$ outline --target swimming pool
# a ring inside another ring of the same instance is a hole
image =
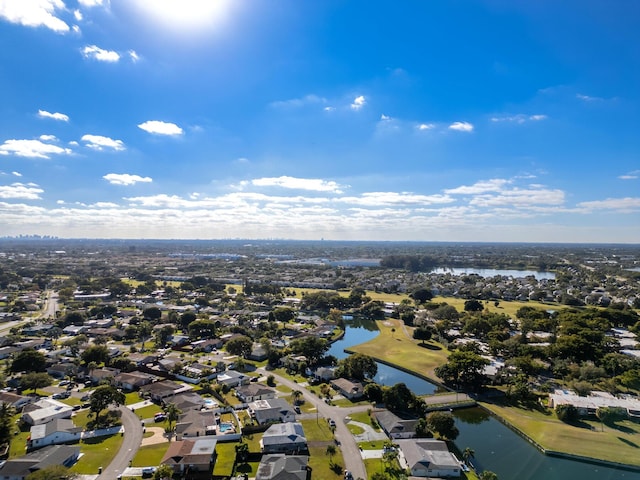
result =
[[[219,431],[221,434],[234,432],[235,431],[235,427],[230,423],[220,423],[219,427]]]

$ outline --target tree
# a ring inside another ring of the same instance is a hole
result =
[[[77,474],[72,472],[66,467],[62,465],[53,465],[37,470],[35,472],[31,473],[25,477],[25,480],[74,480],[78,478]]]
[[[90,403],[90,411],[95,414],[95,422],[97,426],[99,423],[99,413],[113,403],[117,406],[123,405],[125,403],[126,399],[125,395],[114,387],[110,385],[101,385],[96,388],[90,396],[89,405]]]
[[[173,477],[174,471],[172,466],[165,464],[160,464],[156,469],[153,475],[153,480],[171,480]]]
[[[23,375],[20,379],[20,388],[24,390],[33,389],[34,393],[38,388],[43,388],[49,386],[53,383],[52,377],[46,373],[38,372],[31,372]]]
[[[417,422],[415,428],[416,437],[419,438],[426,438],[430,436],[430,434],[427,422],[425,418],[421,417]]]
[[[463,460],[468,466],[471,459],[474,458],[475,452],[474,450],[469,447],[467,447],[463,450],[462,455]]]
[[[603,432],[604,430],[604,424],[609,422],[613,417],[614,416],[612,410],[608,407],[598,407],[596,411],[596,417],[600,420],[602,429]]]
[[[429,341],[431,339],[432,335],[432,329],[428,327],[425,327],[421,326],[413,330],[413,338],[421,341],[421,344],[424,345],[425,341]]]
[[[326,448],[325,454],[329,456],[331,466],[333,463],[333,457],[336,453],[336,449],[335,445],[331,444],[328,444]]]
[[[138,326],[137,335],[138,333],[138,338],[141,342],[141,351],[144,351],[145,342],[151,334],[153,330],[152,326],[149,321],[145,321],[140,322]]]
[[[164,348],[174,332],[174,327],[171,325],[164,325],[161,329],[157,331],[156,335],[155,342],[157,348]]]
[[[253,341],[248,337],[243,335],[231,339],[227,343],[225,347],[228,353],[239,356],[244,357],[250,354],[252,350],[253,346]]]
[[[464,301],[464,310],[468,312],[473,312],[482,311],[484,308],[482,304],[483,303],[478,300],[473,299],[469,300]]]
[[[302,355],[306,357],[311,366],[316,365],[318,362],[324,355],[329,348],[329,345],[326,339],[320,338],[313,336],[309,336],[301,339],[294,340],[290,343],[290,347],[293,353],[297,355]]]
[[[104,345],[92,345],[85,350],[81,355],[81,360],[87,364],[91,363],[102,364],[106,364],[110,357],[108,348]]]
[[[377,374],[377,363],[373,358],[367,355],[359,353],[355,353],[340,361],[338,371],[336,373],[338,377],[343,377],[355,379],[362,381],[368,378],[371,379]]]
[[[421,304],[429,301],[433,299],[433,294],[429,289],[425,288],[419,288],[410,293],[409,297],[413,299],[417,304]]]
[[[187,311],[180,316],[180,320],[179,320],[181,327],[183,331],[187,331],[189,326],[192,322],[196,321],[197,318],[195,313],[191,311]]]
[[[498,478],[497,474],[491,471],[484,471],[478,476],[479,480],[498,480]]]
[[[486,378],[483,373],[484,369],[490,363],[490,361],[471,351],[457,350],[450,355],[447,362],[435,369],[435,373],[446,383],[454,385],[464,385],[472,387],[478,387],[482,385]]]
[[[294,405],[298,405],[300,401],[300,400],[303,396],[303,395],[302,391],[298,390],[293,390],[291,394],[291,397],[293,401]]]
[[[431,431],[448,440],[455,440],[460,432],[455,425],[455,421],[453,415],[448,412],[435,411],[428,414],[426,419],[428,427]]]
[[[8,443],[11,441],[14,425],[12,418],[14,414],[14,409],[10,406],[4,402],[0,404],[0,445]]]
[[[11,364],[10,371],[14,373],[23,372],[44,372],[46,368],[46,359],[43,354],[33,349],[25,349],[18,353],[15,357]]]
[[[168,424],[169,429],[172,430],[172,424],[178,420],[179,416],[182,412],[174,403],[168,403],[165,408],[165,411],[167,416]]]
[[[566,423],[570,423],[574,421],[578,418],[578,411],[576,407],[572,405],[568,404],[560,404],[555,407],[555,412],[559,420]]]
[[[189,324],[188,329],[189,333],[189,337],[193,339],[204,339],[215,338],[217,329],[216,323],[210,320],[195,320]]]
[[[155,322],[159,321],[162,315],[162,311],[157,307],[148,307],[150,308],[146,308],[143,312],[143,318],[150,321],[155,323]]]
[[[364,388],[364,393],[367,398],[372,402],[377,403],[383,400],[383,391],[381,386],[376,383],[368,383]]]
[[[248,460],[249,454],[249,445],[246,443],[242,442],[235,446],[236,455],[236,459],[238,463],[244,463]]]

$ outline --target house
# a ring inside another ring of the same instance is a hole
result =
[[[4,346],[0,348],[0,360],[8,358],[15,353],[20,351],[20,348],[19,348],[15,346]]]
[[[268,359],[268,352],[266,348],[262,344],[258,343],[254,343],[251,351],[247,358],[251,360],[258,361],[262,361]]]
[[[324,381],[329,381],[335,378],[335,373],[336,367],[330,366],[332,367],[319,367],[313,372],[313,376],[318,379]]]
[[[209,353],[212,351],[223,347],[224,343],[221,339],[218,338],[214,339],[205,339],[192,342],[191,345],[195,351],[197,349]]]
[[[191,383],[199,383],[202,379],[211,380],[217,377],[217,373],[215,372],[215,368],[209,366],[195,362],[184,367],[181,372],[181,376],[184,376],[183,380],[187,381]]]
[[[354,380],[350,380],[342,378],[338,378],[331,381],[331,386],[335,389],[343,396],[351,400],[361,398],[364,394],[364,388],[361,382]]]
[[[629,395],[620,395],[616,396],[607,392],[599,391],[593,391],[587,396],[581,396],[573,391],[556,389],[553,393],[549,394],[549,407],[554,408],[560,405],[573,405],[578,411],[579,415],[595,415],[599,407],[619,408],[625,410],[630,417],[640,417],[640,401],[637,397]]]
[[[135,371],[128,373],[121,373],[117,374],[114,378],[115,386],[122,388],[123,390],[132,391],[136,390],[145,385],[152,383],[156,378],[155,376],[141,372]]]
[[[68,376],[75,376],[78,372],[78,368],[75,364],[71,363],[56,363],[46,368],[46,372],[54,378],[63,379]]]
[[[272,399],[276,397],[276,391],[268,387],[255,383],[250,383],[249,385],[241,386],[237,387],[235,393],[237,397],[243,402],[247,403],[252,402],[257,400],[268,399]]]
[[[208,437],[201,437],[194,440],[181,440],[171,443],[160,463],[169,465],[173,467],[175,473],[183,473],[188,470],[190,473],[195,472],[211,472],[215,462],[215,448],[217,443],[216,439]]]
[[[166,403],[171,403],[175,404],[177,408],[181,410],[183,413],[192,410],[199,410],[205,407],[206,403],[205,399],[197,393],[189,391],[187,391],[177,394],[170,398],[170,402],[163,402]]]
[[[278,398],[273,399],[268,399],[258,400],[249,404],[248,409],[250,415],[261,425],[269,423],[286,422],[295,422],[295,412],[291,406],[284,399]]]
[[[5,404],[14,408],[18,410],[34,400],[33,397],[19,395],[11,392],[0,392],[0,404]]]
[[[302,425],[296,422],[290,422],[271,425],[264,433],[260,443],[262,453],[277,453],[296,454],[302,451],[307,451],[307,442]]]
[[[27,442],[27,450],[34,450],[46,446],[66,443],[80,440],[82,431],[82,427],[76,427],[71,419],[55,419],[47,423],[32,426],[30,430],[30,436]]]
[[[233,388],[242,385],[246,385],[250,383],[250,377],[243,374],[234,370],[228,370],[224,372],[217,375],[217,383],[223,385]]]
[[[216,434],[217,417],[213,411],[190,410],[180,415],[176,423],[176,439],[181,440],[185,437],[197,437]]]
[[[77,335],[84,333],[88,331],[89,327],[85,325],[69,325],[65,327],[62,329],[64,335],[76,336]]]
[[[374,410],[373,415],[380,426],[390,439],[413,438],[416,436],[415,428],[418,422],[418,419],[414,417],[408,418],[401,417],[386,409],[379,410]]]
[[[171,372],[178,368],[182,367],[182,360],[178,357],[166,357],[158,360],[158,367],[162,370],[167,372]]]
[[[119,374],[120,370],[113,368],[107,367],[103,367],[98,369],[94,369],[90,371],[88,377],[93,384],[97,384],[104,380],[110,381],[115,378],[115,376]]]
[[[180,384],[167,380],[162,381],[146,385],[140,388],[140,392],[147,394],[154,401],[160,402],[164,399],[192,389],[191,386]]]
[[[310,480],[311,476],[311,471],[308,465],[309,456],[303,455],[295,455],[272,454],[263,456],[257,470],[255,480]]]
[[[412,476],[421,477],[459,477],[461,474],[461,468],[460,461],[449,451],[445,442],[440,440],[432,439],[401,439],[395,441],[401,450],[404,456]]]
[[[155,363],[158,359],[157,355],[146,353],[130,353],[126,358],[130,360],[136,367],[139,367]]]
[[[80,448],[76,446],[62,445],[51,445],[25,455],[20,457],[13,458],[1,464],[0,469],[0,479],[5,480],[23,480],[30,474],[38,470],[55,465],[63,465],[70,468],[78,459],[80,452]]]
[[[37,325],[25,326],[22,330],[23,335],[30,336],[46,335],[49,331],[56,326],[53,324],[35,324]]]
[[[71,406],[65,404],[49,398],[45,398],[33,403],[29,404],[24,407],[22,416],[21,417],[22,421],[30,425],[38,425],[46,423],[59,418],[71,418],[72,413],[73,411]]]

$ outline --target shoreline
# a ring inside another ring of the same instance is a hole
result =
[[[629,471],[640,472],[640,465],[629,464],[617,462],[580,455],[575,453],[559,451],[545,448],[531,437],[525,432],[508,421],[503,417],[489,408],[483,402],[476,402],[477,406],[487,411],[499,421],[524,439],[543,454],[548,456],[598,465]],[[429,382],[440,388],[453,392],[455,391],[440,382],[420,373],[395,364],[387,360],[374,356],[370,356],[376,361],[380,363],[412,375]],[[358,353],[356,351],[345,347],[344,352],[350,354]]]

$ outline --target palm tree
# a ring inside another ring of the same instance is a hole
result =
[[[303,394],[300,390],[295,390],[291,392],[291,397],[294,403],[294,405],[297,405],[300,399],[302,398]]]
[[[165,410],[167,417],[168,422],[169,424],[168,426],[171,431],[172,429],[172,423],[176,422],[179,416],[182,412],[174,403],[170,403],[166,405]]]
[[[326,448],[326,452],[325,452],[330,458],[330,463],[332,466],[333,462],[333,457],[336,453],[336,449],[335,445],[331,444],[328,444]]]
[[[474,457],[475,451],[467,446],[462,453],[462,457],[465,464],[469,464],[470,459]]]

